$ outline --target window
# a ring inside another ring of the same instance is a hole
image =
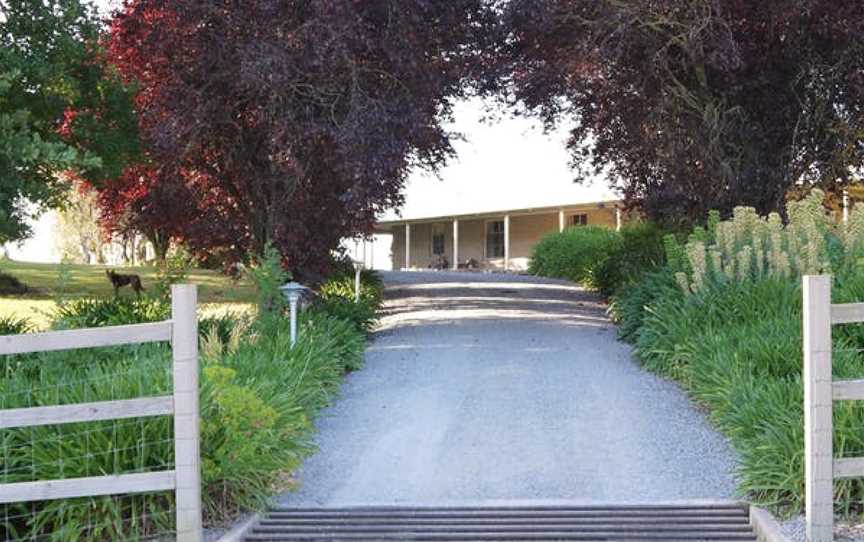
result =
[[[588,224],[588,214],[575,214],[568,217],[568,226],[584,226]]]
[[[486,258],[503,258],[505,253],[504,242],[504,221],[493,221],[487,223],[486,240]]]
[[[432,252],[434,256],[440,256],[444,255],[445,251],[445,235],[440,225],[434,225],[432,233]]]

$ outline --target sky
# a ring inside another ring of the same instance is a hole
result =
[[[438,178],[424,171],[414,171],[410,174],[406,189],[406,203],[401,210],[401,218],[412,218],[602,201],[615,198],[604,179],[597,179],[590,183],[573,183],[574,173],[569,167],[570,156],[565,146],[569,126],[564,125],[549,133],[544,133],[541,121],[531,118],[502,115],[494,122],[484,123],[484,102],[474,99],[458,103],[454,109],[454,122],[447,129],[462,133],[466,140],[455,142],[456,155],[441,171]],[[391,212],[381,218],[390,219],[400,216],[400,212]]]

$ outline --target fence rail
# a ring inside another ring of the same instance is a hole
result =
[[[175,470],[92,477],[74,478],[5,484],[0,485],[0,504],[110,495],[129,494],[171,490],[175,488]]]
[[[831,277],[827,275],[803,276],[804,413],[805,417],[805,481],[806,535],[808,542],[833,542],[833,480],[838,479],[864,477],[864,457],[833,458],[833,401],[864,400],[864,380],[834,380],[832,372],[832,326],[836,324],[864,323],[864,303],[831,304]]]
[[[851,401],[864,400],[864,380],[842,380],[832,382],[832,396],[834,401],[840,401],[849,400]]]
[[[176,533],[178,542],[200,542],[202,538],[200,482],[197,317],[197,290],[193,285],[173,285],[172,290],[172,319],[164,322],[7,336],[0,336],[0,355],[4,355],[170,341],[172,348],[173,395],[145,398],[0,410],[0,429],[170,415],[174,415],[174,470],[0,484],[0,504],[82,497],[129,494],[174,490],[176,497]]]
[[[4,336],[0,336],[0,355],[6,355],[100,347],[167,341],[171,340],[171,321],[162,322],[82,329]]]
[[[172,396],[157,396],[144,398],[65,405],[11,409],[0,411],[0,429],[41,426],[46,425],[122,419],[169,415],[174,413],[174,401]]]

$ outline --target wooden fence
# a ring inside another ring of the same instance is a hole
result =
[[[0,355],[99,347],[163,341],[170,341],[172,345],[173,373],[173,395],[91,403],[0,410],[0,429],[94,421],[173,415],[175,458],[173,470],[79,478],[0,484],[0,504],[110,495],[115,495],[174,490],[176,498],[176,533],[178,542],[200,542],[202,537],[200,478],[197,319],[197,291],[194,285],[173,285],[172,290],[172,318],[165,322],[6,336],[0,336]]]
[[[833,448],[833,401],[864,400],[864,380],[834,380],[832,373],[832,325],[864,322],[864,303],[831,304],[831,277],[827,275],[803,277],[804,414],[805,418],[805,480],[806,534],[808,542],[831,542],[833,538],[833,483],[835,479],[864,477],[864,457],[834,459]]]

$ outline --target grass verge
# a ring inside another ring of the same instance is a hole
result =
[[[156,284],[158,271],[156,267],[117,267],[101,265],[55,264],[0,260],[0,272],[14,276],[32,290],[22,296],[8,296],[2,299],[16,298],[29,299],[52,299],[59,295],[75,297],[105,297],[113,295],[113,288],[105,274],[106,269],[115,269],[118,273],[137,274],[141,277],[145,289],[150,289]],[[253,303],[255,298],[255,287],[249,280],[237,281],[217,271],[197,269],[190,269],[188,273],[188,281],[199,286],[199,300],[203,303]],[[62,269],[68,272],[68,278],[63,281],[58,280]],[[121,295],[133,295],[127,286]],[[62,283],[63,291],[58,291]]]

